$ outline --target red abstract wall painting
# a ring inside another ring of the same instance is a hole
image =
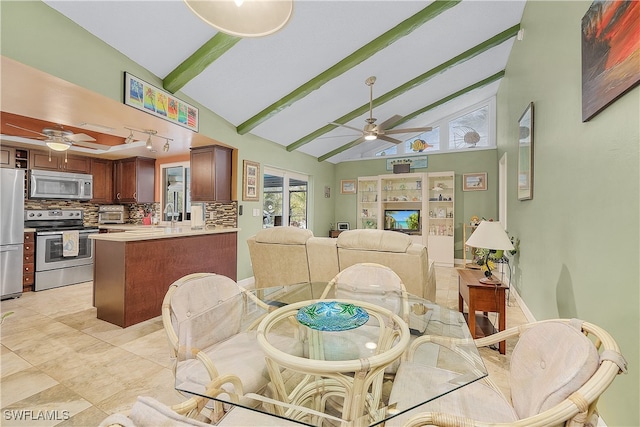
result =
[[[640,82],[640,1],[623,1],[595,0],[582,19],[582,122],[588,121]]]

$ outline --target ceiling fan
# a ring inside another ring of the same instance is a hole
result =
[[[431,127],[406,128],[402,129],[386,129],[387,126],[397,122],[403,117],[399,115],[394,115],[389,119],[377,125],[375,123],[377,119],[373,117],[373,86],[376,80],[376,76],[372,76],[365,79],[365,84],[370,87],[369,118],[365,119],[366,124],[362,130],[348,125],[337,123],[331,123],[331,124],[344,127],[361,133],[363,135],[353,144],[356,145],[367,140],[373,140],[378,139],[396,144],[403,142],[403,141],[387,136],[393,134],[413,133],[414,132],[418,133],[432,131]]]
[[[71,147],[71,145],[76,145],[89,148],[100,149],[108,149],[111,147],[107,145],[93,143],[96,139],[84,133],[73,133],[72,131],[65,129],[60,125],[53,127],[46,127],[39,132],[9,123],[5,123],[9,126],[39,135],[40,137],[31,139],[43,140],[48,147],[55,151],[65,151]]]

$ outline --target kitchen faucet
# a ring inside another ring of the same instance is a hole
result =
[[[173,203],[170,202],[165,205],[164,213],[168,215],[169,213],[169,207],[171,210],[171,217],[170,219],[172,228],[175,227],[175,209]]]

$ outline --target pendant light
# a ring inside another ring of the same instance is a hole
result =
[[[230,35],[240,37],[260,37],[272,34],[283,28],[291,17],[293,9],[293,0],[184,0],[185,4],[199,17],[204,21],[218,30]]]

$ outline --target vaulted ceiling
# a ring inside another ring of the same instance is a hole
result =
[[[181,1],[54,1],[46,3],[88,31],[162,79],[165,91],[186,95],[231,123],[239,134],[251,133],[279,144],[289,151],[297,150],[333,163],[367,156],[391,144],[379,139],[360,143],[362,134],[339,124],[362,130],[369,115],[369,89],[364,81],[371,75],[377,78],[373,91],[373,114],[378,124],[398,115],[386,128],[411,128],[428,126],[441,118],[495,95],[517,33],[525,1],[368,1],[329,1],[295,0],[292,18],[280,32],[262,38],[239,38],[219,32],[201,20]],[[402,141],[416,134],[393,134]]]

